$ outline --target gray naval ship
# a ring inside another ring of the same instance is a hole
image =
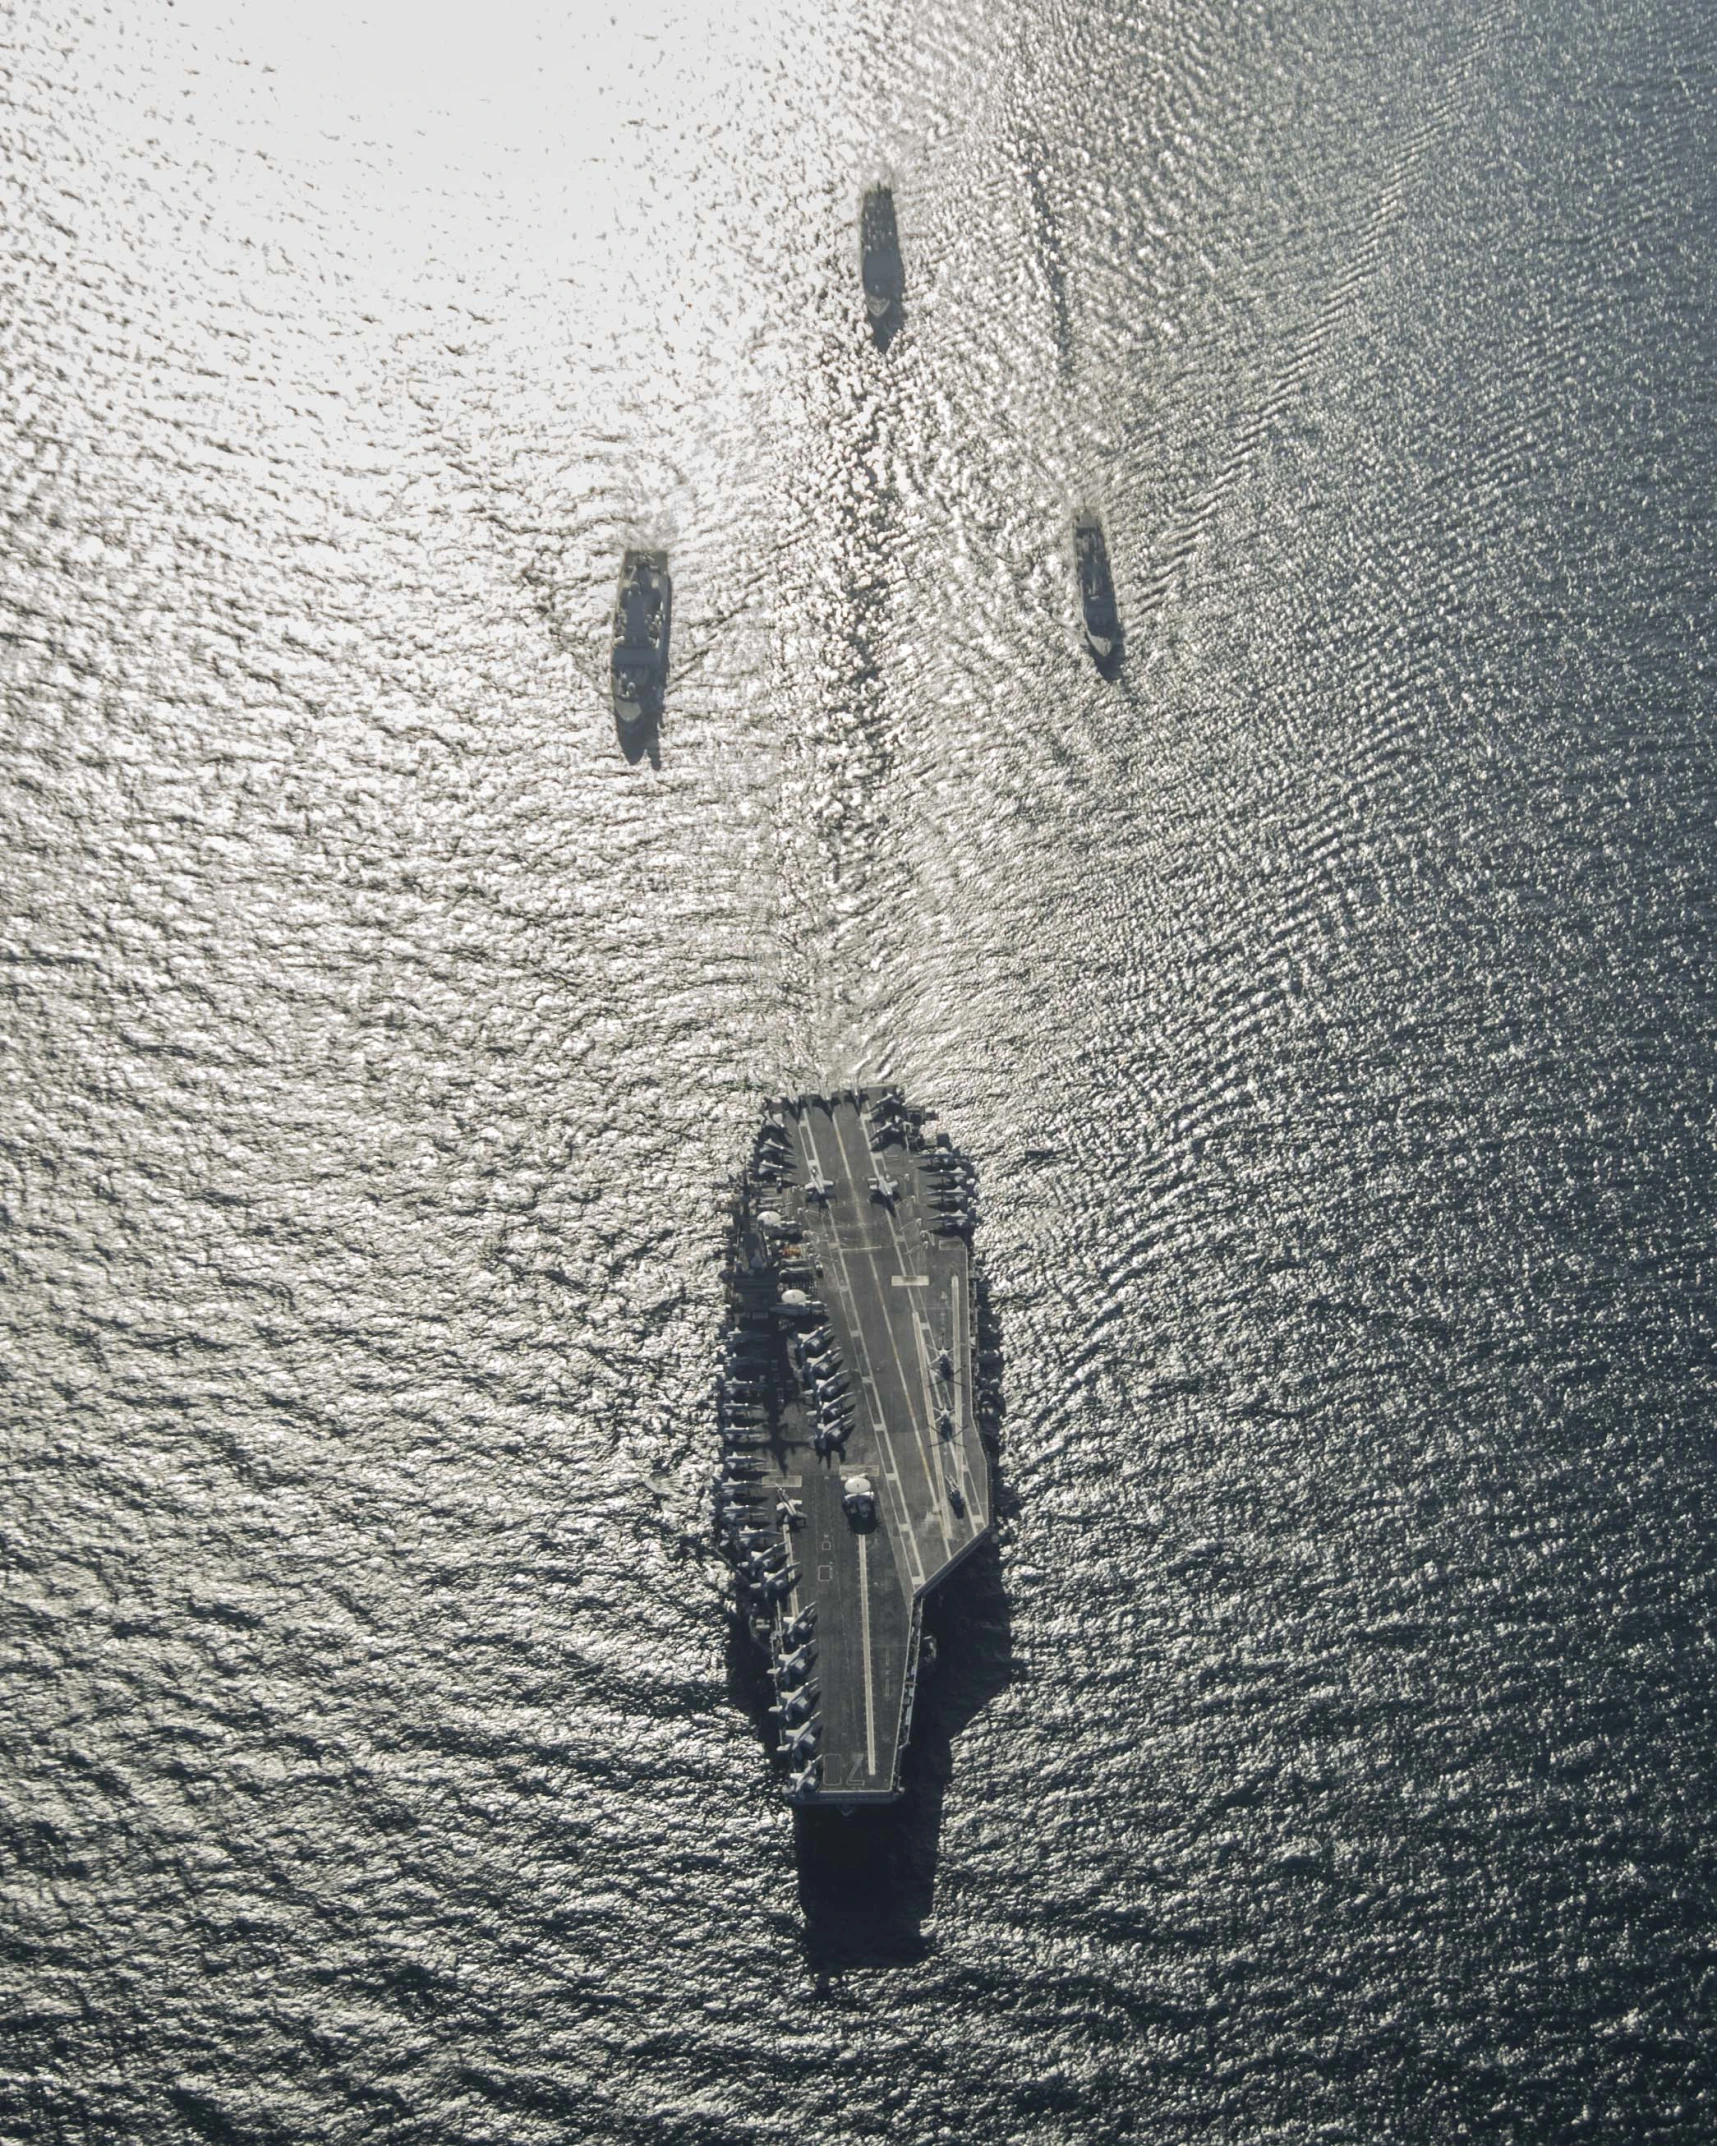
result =
[[[668,669],[672,592],[666,552],[628,549],[624,554],[613,621],[611,669],[614,715],[623,739],[639,739],[651,731],[662,715]]]
[[[716,1401],[723,1460],[714,1483],[716,1537],[735,1574],[741,1612],[767,1660],[777,1751],[795,1804],[850,1807],[894,1801],[911,1726],[926,1595],[990,1533],[993,1489],[970,1244],[973,1171],[896,1088],[781,1099],[768,1108],[731,1217],[727,1270],[728,1323]]]
[[[860,216],[861,278],[872,335],[879,348],[885,348],[904,321],[904,275],[892,189],[879,185],[868,190],[862,198]]]
[[[1074,516],[1074,547],[1084,638],[1101,674],[1112,677],[1121,662],[1123,638],[1116,606],[1114,587],[1103,529],[1095,513],[1081,509]]]

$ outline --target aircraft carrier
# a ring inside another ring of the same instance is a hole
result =
[[[736,1575],[741,1610],[768,1662],[777,1750],[795,1803],[853,1806],[891,1802],[900,1792],[901,1757],[910,1733],[926,1596],[990,1532],[993,1477],[983,1429],[972,1260],[973,1172],[895,1088],[779,1099],[768,1107],[731,1216],[727,1273],[728,1321],[716,1398],[723,1461],[714,1485],[716,1536]]]

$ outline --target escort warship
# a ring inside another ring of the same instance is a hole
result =
[[[1112,677],[1121,659],[1122,639],[1111,570],[1102,526],[1095,514],[1082,510],[1074,517],[1074,549],[1084,637],[1100,672]]]
[[[895,1801],[912,1718],[927,1595],[990,1533],[993,1489],[970,1238],[974,1217],[972,1169],[894,1088],[780,1099],[768,1108],[731,1214],[726,1273],[727,1325],[715,1403],[723,1458],[714,1483],[715,1535],[734,1572],[740,1610],[767,1662],[777,1743],[794,1803],[847,1808]]]
[[[892,189],[879,185],[866,192],[861,203],[860,220],[861,275],[867,315],[875,342],[884,349],[904,319],[904,275]]]
[[[641,737],[659,721],[663,709],[668,669],[672,593],[666,552],[628,549],[624,554],[613,621],[611,673],[615,720],[624,739]]]

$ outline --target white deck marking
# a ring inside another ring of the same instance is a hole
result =
[[[886,1322],[890,1348],[900,1380],[901,1393],[907,1407],[911,1431],[917,1447],[931,1501],[931,1515],[943,1534],[945,1556],[952,1554],[952,1534],[949,1523],[950,1510],[945,1483],[928,1441],[933,1435],[931,1423],[933,1413],[928,1362],[924,1360],[922,1336],[917,1332],[915,1320],[915,1339],[919,1356],[920,1381],[925,1405],[926,1422],[921,1423],[912,1408],[911,1387],[891,1322]],[[892,1212],[885,1206],[884,1213],[899,1263],[905,1264],[906,1250]],[[853,1173],[838,1119],[831,1112],[831,1122],[844,1164]],[[873,1275],[880,1277],[875,1255],[867,1246],[864,1253],[871,1264]],[[920,1568],[919,1583],[924,1579]]]
[[[808,1105],[799,1114],[796,1122],[803,1132],[815,1180],[821,1188],[821,1198],[815,1204],[825,1208],[839,1187],[823,1166],[810,1125],[810,1106]],[[833,1108],[829,1111],[832,1129],[834,1123]]]
[[[833,1249],[842,1271],[834,1278],[838,1291],[847,1303],[855,1372],[869,1404],[871,1419],[876,1429],[880,1470],[898,1497],[897,1531],[904,1536],[916,1584],[922,1586],[925,1576],[913,1533],[903,1484],[893,1457],[891,1444],[883,1434],[886,1419],[876,1380],[864,1342],[860,1318],[844,1253],[837,1234],[833,1239]]]
[[[885,1492],[891,1492],[897,1538],[903,1542],[914,1592],[924,1587],[926,1576],[903,1482],[894,1459],[875,1378],[869,1363],[845,1250],[832,1216],[825,1213],[818,1218],[827,1224],[829,1246],[840,1272],[832,1278],[848,1307],[855,1370],[869,1402]],[[811,1106],[807,1105],[796,1121],[819,1175],[826,1177],[810,1126]],[[829,1110],[830,1124],[845,1163],[845,1152],[833,1110]],[[805,1217],[808,1232],[811,1217]]]
[[[912,1312],[913,1326],[925,1413],[922,1427],[914,1419],[913,1428],[933,1500],[935,1515],[943,1534],[945,1555],[952,1556],[953,1544],[945,1465],[938,1461],[931,1440],[936,1411],[929,1340],[921,1312],[915,1302]],[[903,1267],[907,1260],[906,1247],[892,1209],[886,1209],[887,1225]],[[907,1376],[890,1328],[890,1338],[905,1391]]]
[[[868,1585],[868,1535],[860,1533],[858,1538],[859,1556],[859,1575],[867,1763],[867,1774],[873,1778],[877,1773],[875,1715]]]
[[[960,1375],[960,1367],[966,1367],[968,1376],[973,1359],[968,1350],[975,1350],[975,1338],[964,1334],[967,1304],[960,1282],[961,1278],[957,1273],[950,1282],[951,1335],[954,1343],[953,1360],[957,1369],[954,1384],[957,1445],[970,1509],[976,1511],[979,1506],[977,1477],[973,1470],[971,1450],[972,1436],[976,1431],[975,1417],[971,1411],[966,1378]]]

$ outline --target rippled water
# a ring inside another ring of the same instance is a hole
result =
[[[1713,380],[1717,30],[1690,0],[1552,5],[804,5],[565,22],[526,5],[395,18],[190,1],[94,12],[41,1],[7,27],[4,367],[6,1566],[4,2137],[155,2140],[1708,2140],[1717,2129],[1713,1511]],[[763,1760],[702,1529],[722,1202],[765,1084],[898,1077],[979,1163],[1017,1503],[997,1568],[950,1606],[905,1830],[798,1844]],[[659,769],[624,764],[598,687],[617,552],[630,540],[673,549],[677,664]],[[1068,515],[1089,499],[1105,514],[1130,647],[1112,687],[1076,649]],[[860,333],[853,229],[859,191],[886,177],[900,204],[908,325],[884,357]]]

